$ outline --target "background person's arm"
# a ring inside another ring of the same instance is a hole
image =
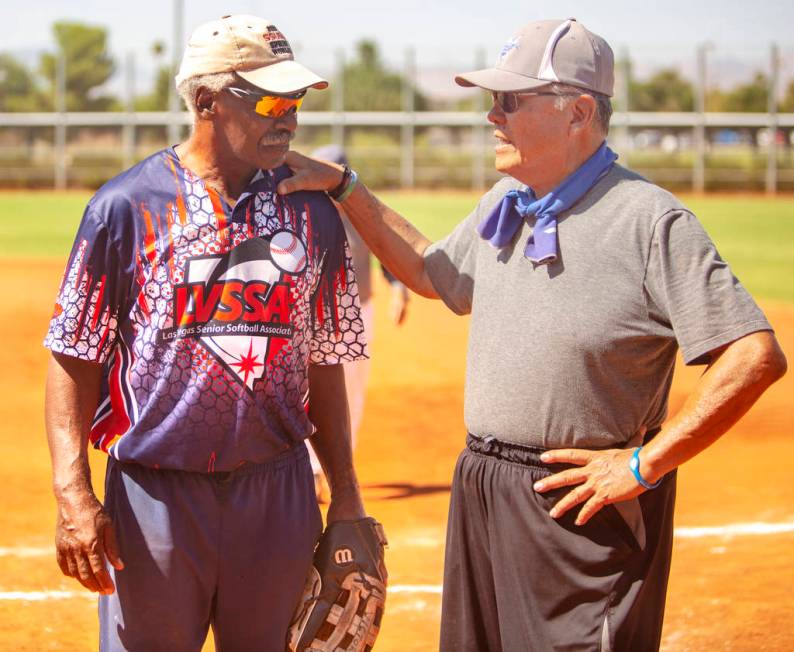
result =
[[[118,570],[123,568],[111,521],[94,493],[91,481],[87,447],[88,437],[99,397],[102,372],[101,365],[53,352],[49,365],[45,397],[45,421],[52,464],[53,489],[57,505],[56,546],[57,561],[64,575],[73,577],[91,591],[109,594],[116,589],[105,566],[105,557]]]
[[[366,516],[353,463],[349,416],[343,366],[339,364],[333,365],[309,365],[309,418],[318,430],[312,437],[312,445],[328,481],[331,493],[331,498],[327,517],[328,523],[338,520],[352,520],[362,518]]]
[[[411,223],[379,200],[360,181],[349,197],[343,202],[344,210],[350,221],[365,241],[372,252],[390,271],[397,278],[413,291],[428,298],[439,298],[425,269],[424,252],[431,243]],[[294,175],[280,182],[277,189],[280,194],[287,194],[299,190],[331,190],[340,183],[342,176],[342,166],[309,158],[290,150],[286,158],[287,165],[294,171]]]

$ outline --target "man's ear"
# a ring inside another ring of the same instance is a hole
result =
[[[583,94],[574,98],[571,105],[571,118],[570,127],[572,131],[590,130],[596,119],[597,106],[596,101],[591,95]]]
[[[203,118],[210,118],[215,113],[215,94],[202,86],[196,93],[195,102],[196,111],[199,116]]]

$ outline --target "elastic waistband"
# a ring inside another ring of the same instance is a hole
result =
[[[466,443],[468,449],[475,453],[522,465],[546,469],[552,472],[556,472],[576,466],[571,464],[548,464],[540,461],[540,455],[549,449],[524,445],[498,440],[492,436],[478,437],[468,432]],[[647,432],[642,443],[647,443],[660,432],[661,428],[655,428]]]
[[[218,481],[223,481],[230,480],[237,477],[255,474],[277,470],[293,463],[303,458],[308,458],[308,451],[305,444],[301,442],[272,458],[263,462],[255,463],[246,462],[231,471],[213,471],[206,474],[209,477]]]
[[[118,465],[123,468],[135,468],[154,473],[185,474],[202,477],[221,483],[229,482],[235,478],[255,474],[274,471],[308,458],[308,452],[305,443],[300,442],[264,462],[245,462],[233,470],[225,471],[214,471],[206,472],[166,468],[160,468],[156,469],[133,462],[120,461],[108,455],[108,465]]]
[[[468,432],[466,443],[468,449],[474,453],[525,466],[547,469],[551,471],[563,470],[572,466],[567,464],[545,464],[540,459],[540,455],[548,449],[528,446],[502,441],[490,436],[480,438]]]

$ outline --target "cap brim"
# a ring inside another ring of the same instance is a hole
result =
[[[551,82],[496,68],[489,68],[462,74],[455,76],[455,81],[458,85],[466,87],[479,87],[489,91],[506,91],[504,92],[531,90],[544,86],[548,86]]]
[[[281,94],[295,93],[309,88],[324,89],[329,85],[327,81],[293,60],[284,60],[277,63],[253,70],[243,71],[236,71],[239,76],[261,89]]]

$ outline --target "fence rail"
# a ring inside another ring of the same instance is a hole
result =
[[[471,186],[479,190],[492,175],[489,162],[485,154],[488,125],[485,112],[423,111],[408,111],[385,112],[348,111],[302,112],[299,121],[305,126],[330,128],[331,138],[340,143],[344,142],[346,128],[377,128],[390,127],[400,129],[399,150],[399,177],[390,180],[404,187],[414,186],[418,154],[415,144],[415,130],[430,127],[464,128],[470,130]],[[653,129],[690,133],[693,146],[692,168],[666,171],[660,169],[656,179],[660,181],[670,180],[678,183],[689,177],[693,189],[701,192],[705,187],[705,175],[708,140],[704,135],[706,129],[766,129],[771,134],[794,129],[794,113],[636,112],[616,111],[612,117],[610,141],[621,154],[631,152],[630,132],[638,130]],[[136,127],[161,127],[173,134],[190,125],[192,118],[187,111],[164,112],[84,112],[0,113],[0,128],[53,128],[55,132],[51,160],[53,185],[57,188],[66,188],[69,162],[66,133],[69,128],[120,128],[122,133],[120,152],[124,165],[133,164],[137,155]],[[767,153],[764,186],[767,192],[776,193],[781,182],[790,184],[792,170],[779,170],[778,137],[769,137],[765,147]],[[719,170],[719,178],[742,178],[742,171]],[[23,169],[1,176],[18,180],[25,174]],[[37,169],[30,177],[42,179],[42,170]],[[170,143],[179,139],[171,136]]]
[[[769,114],[765,113],[691,112],[624,112],[616,111],[611,118],[611,127],[622,127],[693,128],[701,124],[709,127],[763,128],[767,127],[794,128],[794,113]],[[446,126],[455,127],[488,125],[485,112],[430,111],[422,112],[408,112],[390,111],[378,112],[356,111],[336,112],[302,111],[300,117],[300,124],[315,126],[360,126],[397,127],[414,125],[418,127],[435,126]],[[192,124],[189,112],[165,112],[78,112],[0,113],[0,127],[115,126],[184,126]]]

